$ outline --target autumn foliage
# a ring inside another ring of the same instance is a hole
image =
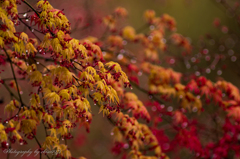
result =
[[[73,156],[67,141],[79,139],[71,133],[78,129],[85,128],[87,132],[91,132],[91,122],[94,118],[91,109],[97,107],[107,123],[111,123],[113,127],[111,134],[113,143],[108,152],[123,158],[157,159],[182,158],[186,155],[192,158],[220,159],[225,158],[237,158],[240,154],[240,96],[239,89],[231,83],[221,79],[215,82],[197,74],[193,76],[186,77],[183,73],[161,66],[160,56],[168,53],[170,47],[176,48],[182,56],[191,56],[193,47],[189,39],[176,32],[176,22],[174,18],[167,14],[159,16],[152,10],[148,10],[143,13],[147,33],[129,26],[119,27],[119,21],[128,17],[128,11],[120,6],[101,19],[101,24],[105,30],[102,37],[87,37],[83,39],[76,39],[71,36],[71,25],[63,11],[52,7],[47,0],[39,0],[35,6],[31,6],[26,0],[2,0],[0,10],[0,63],[1,71],[0,78],[1,82],[0,89],[8,90],[10,101],[4,101],[4,114],[1,118],[0,131],[0,139],[2,151],[9,149],[14,145],[27,145],[29,140],[34,140],[40,152],[46,150],[57,150],[58,154],[41,153],[36,157],[45,158],[76,158],[83,159],[87,156]],[[31,8],[26,13],[18,13],[18,7],[25,5]],[[45,138],[41,141],[35,136],[40,132],[44,132]],[[26,85],[31,89],[30,94],[23,96]],[[177,61],[166,56],[166,60],[171,64]],[[138,96],[138,92],[143,93],[147,98],[143,100]],[[22,31],[25,26],[30,32]],[[141,85],[147,81],[147,88]],[[220,25],[216,20],[214,25]],[[7,154],[8,159],[12,154]],[[207,52],[202,50],[203,55]]]

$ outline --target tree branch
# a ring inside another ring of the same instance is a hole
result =
[[[21,97],[19,88],[17,80],[15,74],[13,67],[12,62],[6,50],[5,49],[4,47],[3,49],[5,52],[6,56],[7,56],[10,63],[11,68],[13,75],[16,85],[19,98],[22,105],[23,107],[23,101]]]

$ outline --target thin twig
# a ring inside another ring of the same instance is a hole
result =
[[[16,85],[19,98],[22,105],[23,105],[23,101],[20,94],[20,90],[18,84],[15,74],[13,67],[12,62],[6,50],[5,49],[4,47],[3,49],[5,52],[6,56],[7,56],[11,66],[11,68],[13,75]]]

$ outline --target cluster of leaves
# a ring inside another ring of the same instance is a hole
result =
[[[198,158],[217,158],[238,157],[240,148],[239,143],[239,137],[240,133],[239,128],[239,101],[240,93],[238,88],[231,83],[221,79],[214,83],[205,77],[197,75],[191,76],[191,81],[182,82],[182,73],[173,71],[171,68],[164,68],[158,65],[160,63],[159,56],[164,53],[170,53],[170,47],[177,47],[181,50],[181,54],[187,58],[191,56],[192,51],[192,47],[188,39],[175,32],[175,20],[170,16],[165,14],[160,17],[156,17],[155,12],[151,10],[144,12],[144,17],[147,23],[146,28],[151,29],[146,34],[137,33],[133,27],[129,26],[121,28],[113,28],[113,24],[105,23],[109,29],[109,36],[106,40],[106,42],[102,42],[106,52],[104,57],[108,60],[117,60],[126,70],[127,74],[134,87],[148,95],[150,99],[146,99],[145,106],[151,109],[150,114],[152,123],[151,130],[157,138],[159,144],[162,148],[163,152],[177,152],[176,155],[171,154],[172,157],[177,157],[187,149],[190,151],[184,152]],[[145,89],[141,82],[146,76],[148,79],[148,87]],[[143,53],[143,59],[134,53],[139,52]],[[133,45],[139,46],[139,43],[141,48],[139,50],[131,46]],[[204,55],[208,50],[200,48]],[[117,22],[117,18],[111,21]],[[135,110],[129,110],[134,114]],[[137,107],[141,110],[141,105]]]
[[[79,40],[75,39],[70,36],[70,24],[62,11],[53,8],[48,1],[40,0],[37,4],[36,10],[25,1],[18,1],[6,0],[1,2],[1,47],[1,65],[6,65],[10,65],[13,76],[10,81],[2,76],[1,81],[2,85],[9,91],[10,95],[13,99],[5,107],[5,112],[7,116],[2,122],[0,126],[0,139],[2,150],[11,148],[11,144],[27,144],[27,139],[35,139],[39,147],[39,151],[50,150],[55,150],[60,153],[54,157],[72,158],[66,140],[73,138],[72,131],[77,125],[83,125],[89,133],[92,118],[90,100],[99,106],[99,113],[103,112],[114,125],[114,134],[116,142],[127,142],[130,146],[129,157],[134,158],[168,158],[161,150],[156,138],[147,126],[138,122],[137,118],[142,117],[150,121],[150,116],[143,104],[139,101],[135,95],[125,94],[125,88],[131,86],[127,76],[122,70],[121,66],[115,62],[105,62],[102,52],[100,47],[89,40],[85,39]],[[29,38],[29,35],[23,32],[16,32],[15,26],[23,24],[30,29],[37,26],[34,30],[44,35],[43,41],[35,34],[35,38]],[[29,15],[30,25],[27,25],[20,16],[17,10],[17,5],[23,3],[29,7],[33,13]],[[28,103],[25,103],[19,83],[19,78],[30,82],[32,90],[28,98]],[[39,130],[40,124],[44,125],[46,136],[42,146],[36,137]],[[123,100],[129,106],[125,109],[133,109],[133,117],[122,113]],[[149,146],[149,151],[153,151],[152,157],[148,157],[139,150]],[[42,63],[38,62],[41,59],[49,60],[52,64]],[[120,8],[115,12],[121,14],[122,10]],[[3,73],[8,67],[3,66]],[[18,95],[14,95],[16,91]],[[65,143],[61,142],[65,139]],[[10,89],[13,88],[14,92]],[[48,154],[45,155],[49,158]]]

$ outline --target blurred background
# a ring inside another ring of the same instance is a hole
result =
[[[142,28],[145,23],[143,16],[144,11],[151,9],[156,12],[156,16],[160,16],[166,13],[175,18],[177,24],[177,28],[176,32],[188,38],[193,47],[193,51],[191,57],[184,59],[184,65],[176,59],[174,59],[176,62],[170,65],[165,65],[165,67],[173,67],[176,71],[183,72],[189,72],[206,76],[212,80],[215,81],[221,77],[228,81],[230,81],[235,85],[240,86],[238,82],[239,72],[239,65],[235,63],[238,61],[239,37],[240,30],[239,27],[239,17],[238,0],[167,0],[151,0],[147,1],[143,0],[117,0],[90,0],[68,1],[61,0],[57,1],[50,1],[54,8],[63,9],[72,25],[72,36],[76,38],[83,38],[88,36],[101,37],[104,28],[101,22],[102,17],[112,13],[116,7],[120,6],[126,8],[128,12],[128,18],[122,22],[122,26],[132,25],[137,30]],[[171,52],[170,56],[181,56],[181,51],[175,50]],[[143,28],[141,31],[145,34],[148,30]],[[201,52],[206,48],[207,54]],[[199,63],[197,59],[201,60]]]
[[[148,9],[156,10],[156,17],[166,13],[175,18],[177,25],[177,32],[188,38],[192,45],[193,49],[191,56],[185,58],[181,61],[177,61],[176,57],[181,55],[181,51],[174,49],[168,57],[174,59],[175,63],[164,63],[163,67],[171,67],[175,70],[183,73],[187,82],[191,77],[203,75],[214,81],[222,78],[230,82],[239,87],[240,86],[239,77],[240,73],[239,54],[239,37],[240,33],[238,11],[238,1],[234,0],[227,0],[227,6],[224,0],[134,0],[49,0],[50,4],[55,8],[61,10],[65,13],[71,24],[72,30],[71,36],[75,38],[80,39],[90,36],[101,37],[103,33],[104,27],[101,23],[103,17],[113,12],[115,8],[120,6],[126,8],[128,12],[128,16],[126,20],[122,22],[122,26],[130,25],[137,29],[142,27],[145,23],[143,16],[144,11]],[[73,157],[82,156],[94,159],[105,159],[116,158],[110,151],[113,142],[110,136],[112,125],[108,123],[107,119],[103,118],[102,114],[98,114],[98,108],[93,109],[93,119],[89,134],[82,127],[73,133],[77,136],[69,143]],[[2,95],[6,92],[4,88],[0,88],[1,94],[0,98],[3,98],[6,103],[9,99]],[[23,12],[28,10],[27,6],[22,5],[19,12]],[[28,0],[32,5],[36,4],[36,0]],[[37,137],[43,138],[44,134],[39,133]],[[137,94],[141,97],[146,98],[143,94]],[[34,148],[30,145],[25,149]],[[143,29],[142,32],[148,31]],[[28,93],[24,92],[27,96]]]

